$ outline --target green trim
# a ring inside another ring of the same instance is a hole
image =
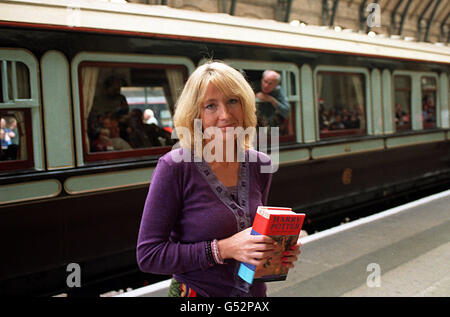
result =
[[[314,87],[313,74],[312,70],[310,66],[305,63],[301,68],[301,79],[302,111],[302,115],[304,134],[304,141],[307,143],[315,142],[318,138],[315,132],[317,131],[315,124],[317,122],[316,118],[316,114],[314,104]]]
[[[445,132],[444,132],[431,133],[415,135],[399,136],[387,138],[386,143],[386,148],[391,148],[403,146],[411,146],[411,145],[427,143],[445,141]],[[448,130],[447,133],[448,135]]]
[[[395,132],[394,124],[395,125],[394,119],[395,117],[394,100],[394,96],[393,92],[394,90],[393,83],[390,71],[387,69],[382,70],[382,106],[383,112],[384,134],[391,134]]]
[[[279,164],[282,165],[287,165],[307,161],[310,159],[310,150],[306,148],[301,149],[291,150],[281,151],[279,154]],[[273,157],[271,154],[271,156],[273,162]]]
[[[46,147],[47,159],[47,169],[69,168],[75,166],[73,144],[72,113],[70,95],[70,74],[69,65],[65,56],[60,51],[47,51],[41,59],[41,71],[43,91],[43,110],[45,126]],[[67,140],[62,143],[61,140]]]
[[[371,113],[373,120],[373,135],[383,135],[383,126],[384,126],[382,102],[381,79],[380,71],[377,69],[373,69],[371,72],[371,81],[372,113]]]
[[[374,140],[369,140],[363,141],[342,143],[330,145],[317,146],[312,149],[311,155],[313,159],[317,159],[321,158],[339,156],[372,151],[377,150],[384,150],[384,139],[376,139]]]
[[[62,188],[61,183],[57,180],[49,179],[47,180],[38,181],[6,185],[0,186],[0,197],[3,197],[0,201],[0,205],[18,202],[47,198],[55,197],[59,195]]]
[[[149,183],[153,174],[154,168],[143,168],[139,169],[104,173],[70,177],[65,181],[64,186],[65,190],[70,194],[78,194],[91,192],[95,192],[133,186],[144,185]]]

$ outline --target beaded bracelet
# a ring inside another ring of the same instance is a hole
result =
[[[206,241],[205,245],[205,249],[207,260],[211,266],[215,264],[216,264],[213,254],[212,247],[212,241]]]
[[[224,264],[224,262],[221,256],[220,255],[219,249],[218,247],[218,243],[217,239],[214,239],[211,244],[211,247],[214,259],[217,264]]]

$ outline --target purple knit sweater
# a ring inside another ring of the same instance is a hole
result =
[[[261,165],[270,165],[270,158],[263,153],[252,150],[246,151],[246,161],[239,164],[238,197],[232,197],[231,192],[219,181],[206,162],[178,162],[171,154],[179,155],[183,154],[183,149],[176,149],[161,157],[153,174],[141,221],[137,249],[137,260],[141,270],[150,273],[172,275],[179,281],[185,283],[202,296],[222,297],[235,296],[266,296],[266,287],[264,283],[256,283],[249,285],[237,276],[239,262],[228,258],[223,265],[209,263],[205,251],[205,245],[208,240],[227,238],[240,231],[251,226],[258,206],[266,204],[270,186],[272,173],[261,173]]]

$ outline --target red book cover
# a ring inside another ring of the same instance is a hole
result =
[[[250,284],[254,281],[264,281],[264,282],[285,280],[288,272],[288,268],[284,267],[281,260],[284,251],[289,250],[292,245],[296,244],[304,221],[305,214],[292,212],[291,208],[277,207],[273,207],[259,206],[252,227],[252,234],[257,235],[261,234],[269,236],[276,241],[281,248],[281,251],[275,253],[273,257],[268,258],[265,262],[256,267],[246,263],[241,263],[238,275]]]

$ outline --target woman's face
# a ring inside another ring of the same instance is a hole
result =
[[[211,83],[209,83],[203,100],[200,106],[200,117],[202,120],[203,131],[204,130],[210,127],[217,127],[221,129],[224,139],[227,137],[226,128],[235,128],[244,126],[244,115],[240,99],[236,96],[225,96]]]

